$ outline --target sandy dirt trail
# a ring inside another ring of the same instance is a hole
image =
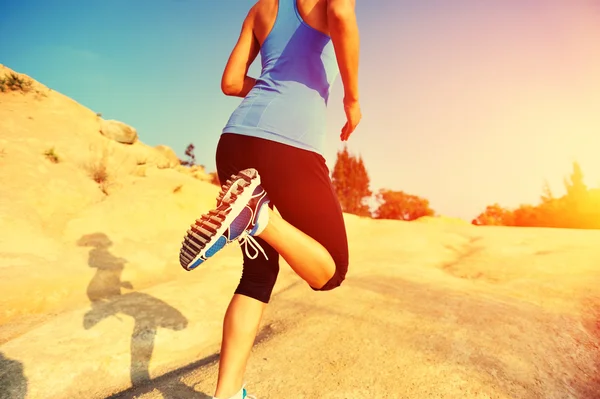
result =
[[[372,237],[391,237],[387,240],[358,241],[361,226],[355,226],[353,246],[354,271],[340,290],[326,294],[310,294],[302,283],[293,283],[274,297],[249,365],[247,376],[249,390],[260,398],[500,398],[591,399],[600,397],[600,323],[596,294],[600,249],[594,245],[600,238],[599,233],[558,230],[423,226],[390,223],[371,227]],[[114,396],[120,398],[210,398],[216,381],[218,354],[207,354],[206,358],[143,386]],[[395,228],[396,236],[386,234]],[[436,258],[449,258],[436,264]]]

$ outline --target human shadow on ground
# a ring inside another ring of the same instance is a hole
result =
[[[7,358],[4,354],[0,352],[0,399],[23,399],[27,396],[28,388],[28,381],[24,374],[24,368],[21,362]]]
[[[133,387],[105,399],[134,399],[145,393],[155,390],[160,390],[163,394],[165,399],[212,399],[212,396],[195,391],[190,387],[179,380],[190,373],[204,368],[217,367],[221,354],[217,352],[204,358],[164,374],[149,381],[142,386]],[[274,330],[271,325],[267,323],[260,330],[256,337],[254,344],[255,346],[265,343],[277,335],[277,331]],[[274,294],[273,298],[290,289],[303,283],[301,282],[296,282]]]
[[[151,380],[140,386],[134,386],[104,399],[132,399],[137,398],[145,393],[156,390],[160,391],[165,399],[212,399],[212,396],[206,394],[195,390],[179,380],[185,374],[204,367],[216,364],[219,359],[219,354],[214,354],[203,359],[167,373]]]
[[[88,260],[88,266],[97,269],[87,288],[87,294],[91,304],[91,308],[84,316],[83,323],[84,329],[90,329],[109,317],[128,316],[134,318],[134,326],[130,344],[131,357],[130,378],[132,387],[145,386],[150,379],[149,367],[153,352],[155,339],[158,329],[162,328],[177,331],[185,329],[188,324],[187,318],[179,311],[165,302],[145,293],[137,292],[122,293],[122,288],[133,289],[132,283],[122,281],[122,275],[127,260],[115,256],[108,250],[112,245],[111,240],[103,233],[96,233],[83,236],[78,241],[78,246],[91,247]],[[209,397],[196,391],[184,384],[169,387],[169,392],[161,392],[165,398],[196,398],[203,399]]]

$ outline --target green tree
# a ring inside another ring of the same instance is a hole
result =
[[[376,219],[392,219],[410,221],[426,216],[434,216],[435,212],[430,208],[428,200],[414,195],[408,194],[402,191],[394,191],[383,189],[378,193],[377,199],[380,204],[374,215]]]
[[[343,211],[360,216],[370,216],[369,206],[364,202],[373,194],[369,188],[370,180],[362,158],[353,155],[349,153],[345,145],[343,149],[337,152],[337,159],[332,174],[332,182]]]

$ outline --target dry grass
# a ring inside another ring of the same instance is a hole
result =
[[[47,93],[40,90],[35,90],[35,98],[39,100],[48,96]]]
[[[59,157],[56,153],[54,149],[55,148],[49,148],[44,154],[47,159],[53,163],[58,163],[60,162],[60,158]]]
[[[95,182],[99,184],[103,184],[107,182],[109,178],[107,164],[101,161],[102,162],[97,162],[92,164],[90,168],[90,175]]]
[[[5,77],[0,77],[0,92],[13,91],[19,91],[25,93],[30,91],[33,83],[32,79],[25,79],[14,73],[6,74],[5,73]]]
[[[113,151],[110,151],[106,145],[98,151],[91,147],[92,156],[90,161],[84,166],[88,174],[99,186],[102,192],[106,195],[108,195],[108,191],[110,187],[114,182],[114,176],[109,170],[109,158]]]

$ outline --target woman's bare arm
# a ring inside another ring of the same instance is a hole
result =
[[[341,77],[344,89],[344,103],[349,104],[359,101],[358,78],[360,43],[359,33],[355,11],[355,0],[328,0],[328,10],[327,8],[329,30],[335,50]]]
[[[223,93],[229,96],[245,97],[255,84],[257,80],[248,76],[247,75],[249,67],[256,58],[260,50],[260,46],[254,34],[254,20],[255,8],[253,7],[248,14],[243,24],[239,38],[229,58],[222,77],[221,86]]]

